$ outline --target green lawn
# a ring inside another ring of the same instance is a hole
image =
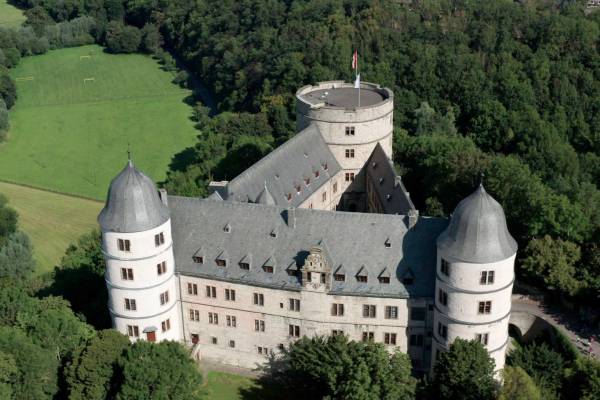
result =
[[[26,20],[21,10],[9,4],[8,4],[7,0],[0,0],[0,27],[4,28],[8,28],[19,27]]]
[[[194,143],[197,133],[190,118],[191,108],[183,102],[191,93],[171,83],[171,74],[161,70],[155,61],[144,55],[112,55],[104,53],[101,47],[95,45],[52,51],[44,55],[24,58],[18,67],[10,72],[16,80],[18,93],[17,105],[10,111],[11,127],[8,141],[0,146],[0,178],[26,184],[100,199],[104,199],[109,182],[125,164],[127,147],[130,142],[134,163],[155,180],[162,180],[173,155]]]
[[[208,398],[212,400],[285,400],[294,399],[293,394],[289,393],[285,393],[276,386],[263,387],[258,383],[254,379],[238,375],[228,373],[213,371],[208,371],[208,381],[206,387],[208,394]]]
[[[82,199],[0,182],[0,192],[8,197],[10,206],[18,211],[20,228],[28,234],[32,240],[34,247],[34,254],[38,264],[38,272],[42,273],[51,270],[61,258],[69,244],[75,241],[78,237],[96,227],[96,218],[103,205],[101,202]]]

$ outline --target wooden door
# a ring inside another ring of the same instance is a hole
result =
[[[156,331],[146,332],[147,340],[147,341],[151,342],[155,342],[156,341],[156,337],[155,332]]]

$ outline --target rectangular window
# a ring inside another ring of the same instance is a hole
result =
[[[387,345],[396,345],[396,341],[397,335],[396,333],[384,333],[384,343]]]
[[[131,299],[125,298],[124,300],[125,304],[125,308],[126,310],[135,311],[137,310],[136,304],[136,300],[135,299]]]
[[[269,266],[265,265],[264,267],[263,265],[263,270],[268,273],[273,273],[274,271],[273,266]]]
[[[441,261],[441,266],[440,268],[443,275],[449,276],[450,272],[450,263],[446,260],[442,258]]]
[[[345,127],[345,135],[348,136],[354,136],[355,134],[355,127],[353,126],[349,126]]]
[[[390,282],[390,277],[380,277],[378,278],[380,283],[385,284],[389,284]]]
[[[355,154],[354,149],[346,149],[345,152],[345,157],[348,158],[354,158]]]
[[[322,202],[326,202],[327,198],[327,194],[328,193],[324,192],[322,194]]]
[[[128,336],[133,337],[139,337],[139,330],[138,326],[127,325]]]
[[[164,236],[163,232],[160,233],[155,235],[155,246],[157,247],[163,244],[164,244],[165,240],[164,241]]]
[[[237,325],[237,320],[236,316],[227,315],[226,318],[226,325],[229,327],[234,327],[234,329]]]
[[[374,341],[374,332],[363,332],[362,335],[362,341],[365,342],[370,341]]]
[[[255,320],[255,331],[260,332],[265,332],[265,321],[263,320]]]
[[[300,300],[298,299],[289,299],[289,310],[292,311],[300,311]]]
[[[447,293],[441,289],[439,289],[438,292],[438,300],[442,305],[447,306],[448,299],[447,297]]]
[[[375,318],[376,316],[376,306],[374,305],[363,305],[363,317],[368,318]]]
[[[438,335],[442,338],[447,339],[447,326],[445,325],[440,322],[438,322]]]
[[[344,335],[344,331],[342,330],[332,330],[332,336],[337,336]]]
[[[398,317],[398,307],[396,306],[385,306],[385,318],[388,319],[397,319]]]
[[[239,265],[241,269],[245,270],[249,270],[250,268],[249,263],[240,263]]]
[[[424,321],[426,316],[426,311],[425,307],[412,307],[410,310],[410,319],[416,321]]]
[[[212,298],[216,298],[217,296],[216,287],[214,286],[206,286],[206,297]]]
[[[131,248],[130,244],[130,240],[122,239],[118,239],[118,249],[121,251],[129,252]]]
[[[488,345],[489,333],[480,333],[475,335],[475,340],[480,343],[484,346],[486,346]]]
[[[230,340],[229,343],[229,347],[231,348],[235,348],[235,342],[234,340]]]
[[[217,345],[218,341],[217,337],[211,337],[211,342],[213,345]]]
[[[333,183],[333,193],[336,193],[338,188],[338,186],[337,181]]]
[[[157,264],[157,271],[158,275],[162,275],[162,274],[166,273],[166,261],[160,262],[162,263]]]
[[[360,275],[356,277],[358,282],[366,282],[368,281],[368,277],[364,275]]]
[[[121,276],[122,280],[133,280],[133,269],[131,268],[121,268]]]
[[[334,303],[332,304],[331,315],[334,316],[343,316],[344,314],[344,304],[340,303]]]
[[[423,345],[424,336],[420,334],[411,334],[410,337],[410,343],[409,341],[410,346],[413,346],[422,347]]]
[[[203,264],[203,257],[201,256],[193,256],[192,258],[194,262],[199,264]]]
[[[480,301],[478,305],[478,314],[490,314],[491,312],[491,308],[492,306],[491,301]]]
[[[217,313],[209,312],[208,315],[209,324],[211,324],[218,325],[218,315]]]
[[[480,276],[480,284],[485,285],[492,284],[494,283],[495,271],[481,271]]]
[[[300,327],[297,325],[289,325],[289,336],[292,337],[296,337],[296,338],[300,337]]]
[[[166,291],[160,294],[160,304],[163,305],[167,304],[169,301],[169,293],[170,292]]]
[[[345,275],[343,274],[334,274],[334,280],[337,281],[345,281]]]
[[[216,265],[220,267],[226,267],[226,260],[222,259],[217,259],[216,261]]]
[[[355,173],[345,173],[345,181],[348,182],[353,182],[355,177]]]
[[[198,295],[198,289],[197,284],[188,283],[187,285],[188,289],[188,294],[193,295]]]
[[[189,317],[191,321],[199,321],[199,310],[190,309],[189,312]]]
[[[161,326],[162,332],[166,332],[166,331],[170,330],[170,319],[168,319],[166,320],[161,322]]]
[[[234,289],[225,289],[225,300],[230,301],[235,301],[236,297],[236,293]]]
[[[254,305],[264,306],[264,295],[260,293],[254,293],[253,296],[253,301]]]

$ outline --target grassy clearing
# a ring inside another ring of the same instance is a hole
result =
[[[38,272],[42,273],[51,270],[59,261],[69,244],[73,242],[80,236],[97,226],[96,218],[103,205],[101,202],[82,199],[6,183],[0,182],[0,192],[8,197],[10,206],[18,211],[20,228],[30,236],[34,246],[34,255],[38,263]]]
[[[10,73],[16,80],[19,98],[11,113],[11,129],[8,142],[0,146],[0,178],[31,185],[100,199],[104,198],[109,182],[125,164],[127,147],[130,142],[135,164],[155,180],[163,180],[172,156],[195,142],[196,132],[190,119],[191,109],[183,100],[191,93],[171,83],[171,74],[161,70],[155,61],[145,55],[112,55],[104,53],[101,47],[93,45],[52,51],[44,55],[26,58]]]
[[[272,386],[268,387],[263,387],[254,379],[243,376],[228,373],[213,371],[209,371],[207,384],[208,398],[212,400],[284,400],[293,398],[290,393],[285,393],[277,387]]]
[[[20,27],[25,20],[23,13],[21,10],[9,4],[8,4],[7,0],[0,0],[0,27],[5,28],[13,28]]]

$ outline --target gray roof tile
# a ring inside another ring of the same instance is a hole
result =
[[[311,248],[316,245],[325,247],[333,269],[338,272],[340,264],[353,275],[347,274],[345,281],[332,281],[331,293],[402,298],[431,296],[434,292],[436,253],[435,239],[447,227],[447,219],[421,217],[413,228],[408,230],[404,216],[338,212],[304,209],[295,209],[296,225],[287,223],[288,210],[283,207],[231,202],[218,202],[201,199],[169,196],[169,206],[171,211],[173,243],[177,271],[182,274],[253,285],[293,290],[299,290],[301,286],[298,276],[289,275],[288,270],[290,265],[302,265]],[[239,262],[250,253],[259,264],[271,257],[286,268],[274,268],[274,273],[266,273],[260,268],[244,270],[239,267]],[[377,277],[384,267],[388,268],[392,276],[389,284],[380,284],[377,279],[371,279],[367,282],[358,282],[355,275],[362,265],[370,277]],[[223,250],[227,250],[229,261],[226,267],[217,267],[215,259]],[[411,285],[404,285],[401,278],[409,268],[414,272],[416,281]],[[203,264],[193,263],[192,256],[199,248],[203,248],[205,256]],[[384,243],[387,238],[392,238],[399,244],[389,248],[384,247]],[[232,226],[232,233],[225,233],[222,228],[229,220]],[[279,234],[274,238],[269,234],[275,227]]]

